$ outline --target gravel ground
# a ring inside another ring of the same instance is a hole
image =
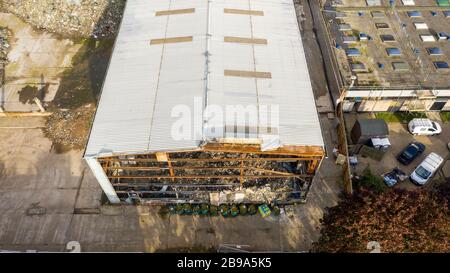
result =
[[[1,10],[12,13],[29,23],[38,28],[55,33],[64,37],[76,37],[85,38],[89,37],[98,38],[115,36],[118,30],[126,0],[28,0],[3,0]]]
[[[94,107],[90,105],[86,105],[74,110],[65,110],[67,111],[60,110],[56,112],[48,118],[46,126],[44,130],[46,136],[52,140],[57,152],[65,152],[72,149],[79,150],[84,149],[92,122],[94,113]]]
[[[3,27],[0,27],[0,64],[5,64],[5,66],[8,62],[8,58],[7,57],[10,47],[10,39],[12,35],[11,31],[7,28]]]

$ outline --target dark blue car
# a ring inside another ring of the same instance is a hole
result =
[[[413,142],[408,145],[400,154],[397,158],[398,161],[403,164],[406,165],[410,164],[413,160],[423,153],[425,149],[425,145],[419,142]]]

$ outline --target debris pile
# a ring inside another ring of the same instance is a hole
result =
[[[91,37],[95,38],[114,37],[119,28],[126,0],[30,0],[2,0],[2,10],[8,12],[12,13],[38,28],[47,30],[65,37],[82,37],[87,38]]]
[[[53,113],[47,120],[47,125],[44,130],[47,137],[51,139],[56,146],[57,144],[57,150],[63,152],[72,149],[83,149],[86,143],[94,114],[94,110],[92,106],[88,105],[89,106],[84,106],[74,110],[59,110]]]
[[[10,43],[9,43],[11,36],[11,32],[8,28],[2,27],[0,27],[0,66],[6,65],[8,62],[8,57],[7,57],[9,49],[10,49]]]
[[[110,175],[119,176],[139,176],[143,177],[150,176],[157,177],[150,183],[138,183],[132,178],[120,178],[120,188],[121,194],[129,191],[137,194],[139,198],[148,199],[168,199],[189,200],[193,202],[208,202],[214,205],[237,203],[284,203],[303,199],[307,191],[308,182],[302,178],[278,176],[281,174],[306,174],[306,167],[304,163],[295,161],[291,162],[265,161],[266,155],[252,154],[246,154],[244,158],[252,158],[257,160],[246,161],[243,168],[239,159],[243,158],[240,153],[207,152],[207,151],[198,152],[170,153],[171,164],[177,177],[189,176],[189,179],[171,180],[166,163],[151,160],[153,156],[142,155],[132,156],[125,160],[113,163]],[[160,185],[165,181],[166,185]]]
[[[237,188],[232,190],[225,190],[221,192],[227,195],[227,203],[235,202],[236,194],[242,194],[243,200],[240,202],[265,203],[273,203],[279,201],[287,201],[293,189],[289,185],[289,183],[285,183],[277,187],[273,187],[266,185],[259,187],[250,187],[241,189]]]

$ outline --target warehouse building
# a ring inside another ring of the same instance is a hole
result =
[[[325,153],[322,135],[295,10],[292,0],[262,0],[256,1],[222,0],[199,1],[195,0],[128,0],[110,63],[84,157],[111,204],[132,199],[147,203],[261,202],[259,189],[272,196],[269,201],[288,203],[304,202],[315,173]]]

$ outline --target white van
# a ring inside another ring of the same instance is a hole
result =
[[[445,160],[442,157],[435,153],[430,153],[420,165],[414,170],[410,176],[410,180],[414,183],[419,185],[423,185],[427,183],[429,180],[439,168]]]
[[[413,23],[415,27],[415,29],[419,30],[423,30],[428,29],[428,25],[426,23],[420,22],[417,22]]]
[[[436,38],[432,35],[420,35],[420,37],[423,43],[424,42],[435,42],[436,40]]]
[[[433,121],[429,119],[425,119],[415,118],[410,121],[408,125],[408,129],[411,134],[416,135],[436,135],[441,133],[442,132],[442,128],[441,127],[438,123]]]

